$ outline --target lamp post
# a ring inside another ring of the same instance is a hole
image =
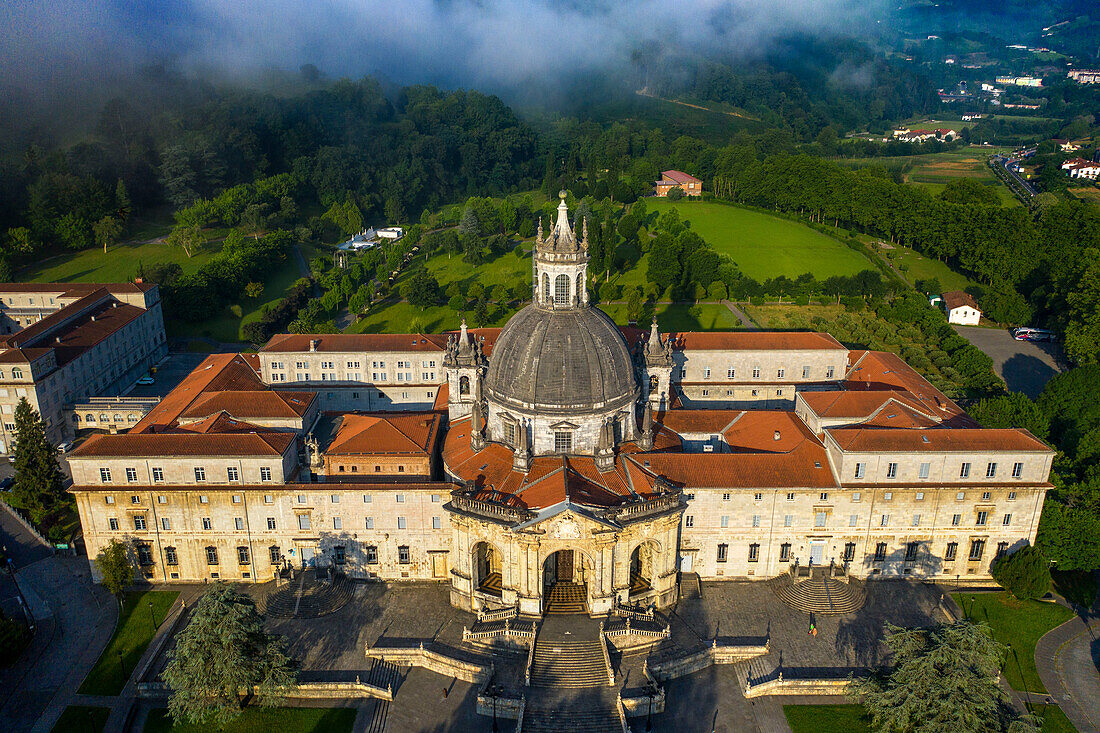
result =
[[[655,692],[653,687],[651,685],[648,691],[648,707],[646,729],[647,733],[649,733],[653,730],[652,723],[652,709],[654,696]]]
[[[157,629],[157,624],[155,620],[155,616],[151,600],[149,599],[148,604],[152,626],[154,636]]]
[[[120,668],[122,672],[123,676],[123,680],[124,686],[128,678],[128,674],[124,663],[123,656],[121,649],[115,649],[119,660]]]
[[[490,686],[487,690],[493,702],[493,722],[492,729],[493,733],[498,733],[499,731],[497,717],[497,703],[499,691],[496,686]]]

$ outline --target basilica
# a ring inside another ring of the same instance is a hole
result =
[[[620,326],[589,301],[586,225],[571,222],[563,194],[553,226],[539,228],[532,259],[532,300],[499,329],[467,329],[445,334],[285,334],[274,337],[258,354],[213,355],[125,433],[94,435],[70,455],[75,493],[90,557],[114,538],[127,542],[142,576],[151,582],[267,581],[291,567],[324,566],[357,578],[395,582],[419,580],[449,584],[452,604],[465,609],[515,607],[523,614],[540,615],[555,603],[574,604],[595,616],[626,602],[665,608],[676,601],[684,576],[715,580],[764,580],[812,566],[859,578],[965,578],[968,583],[988,581],[990,561],[1034,541],[1054,452],[1024,429],[985,429],[893,353],[849,349],[824,332],[671,332]]]

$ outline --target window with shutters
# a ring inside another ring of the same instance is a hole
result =
[[[948,542],[945,549],[944,561],[949,562],[954,561],[956,558],[958,546],[958,542]]]

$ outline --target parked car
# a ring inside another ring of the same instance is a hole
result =
[[[68,452],[72,449],[73,445],[72,441],[65,441],[57,446],[57,453],[64,454]]]
[[[155,383],[155,379],[151,376],[146,375],[142,377],[137,380],[136,384],[141,385],[152,385]]]

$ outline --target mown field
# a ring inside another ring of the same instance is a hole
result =
[[[912,249],[897,244],[893,250],[883,250],[883,254],[897,267],[910,282],[934,278],[938,279],[944,292],[954,290],[962,290],[973,283],[966,276],[954,271],[946,264],[935,259],[926,257]]]
[[[729,256],[745,274],[759,281],[783,275],[793,278],[810,271],[820,280],[836,275],[851,275],[874,266],[865,256],[834,239],[797,222],[738,207],[715,203],[678,202],[674,204],[664,199],[649,199],[646,204],[649,209],[663,212],[675,206],[683,219],[691,221],[692,229],[698,233],[718,252]]]
[[[845,158],[836,160],[840,164],[855,168],[871,166],[880,166],[893,169],[899,166],[909,166],[903,176],[906,182],[922,186],[937,195],[951,182],[960,178],[971,178],[993,187],[1004,205],[1022,205],[1007,187],[996,178],[986,161],[991,156],[998,153],[1011,152],[1009,148],[991,147],[974,145],[949,151],[902,157]]]
[[[38,282],[127,282],[136,276],[140,265],[148,266],[161,263],[178,263],[185,273],[197,270],[214,256],[220,249],[220,244],[211,245],[188,258],[182,249],[158,242],[143,244],[122,244],[111,247],[105,255],[101,249],[95,248],[51,257],[34,266],[26,268],[16,274],[19,281]]]

